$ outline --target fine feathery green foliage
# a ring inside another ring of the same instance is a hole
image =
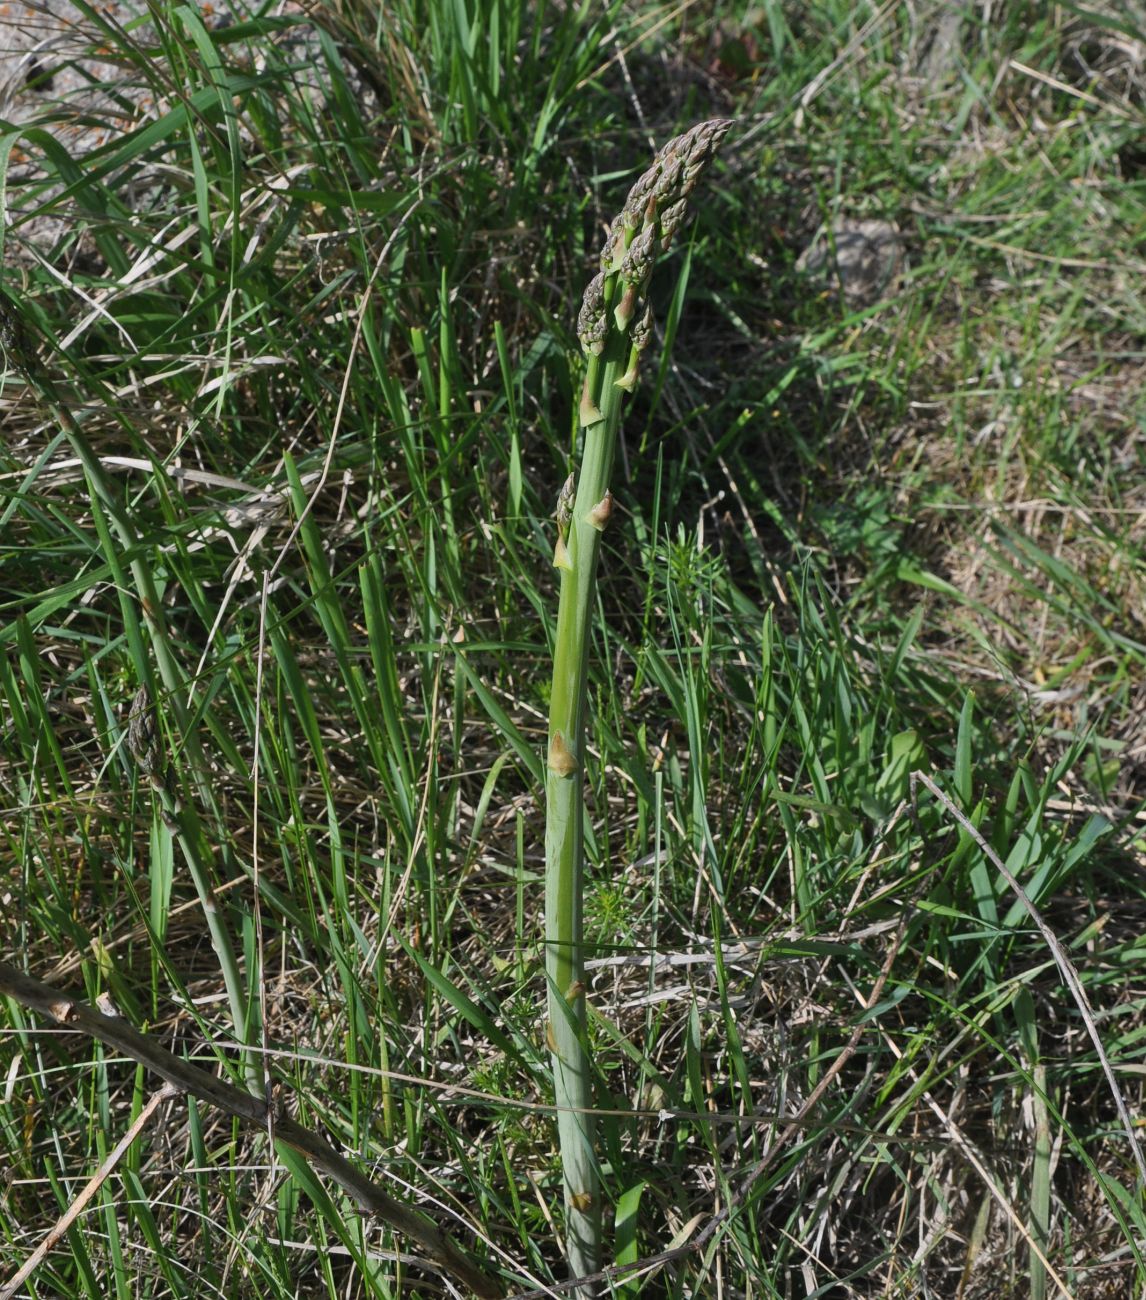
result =
[[[558,499],[555,565],[561,576],[550,701],[546,785],[546,976],[548,984],[548,1024],[564,1188],[566,1249],[574,1278],[596,1273],[600,1267],[601,1208],[595,1144],[593,1071],[586,1043],[583,923],[584,818],[582,769],[585,755],[585,702],[590,633],[600,541],[614,508],[610,486],[623,396],[636,386],[640,361],[653,333],[648,295],[656,252],[666,252],[684,219],[693,189],[732,123],[714,118],[669,141],[633,187],[611,228],[601,256],[601,269],[586,289],[577,329],[587,362],[578,415],[584,438],[579,472],[569,476]]]

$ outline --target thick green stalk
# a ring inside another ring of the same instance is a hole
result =
[[[585,456],[568,530],[565,563],[562,567],[549,728],[549,759],[547,771],[546,890],[548,1009],[559,1139],[565,1182],[567,1251],[572,1272],[577,1277],[599,1268],[600,1206],[594,1150],[590,1067],[585,1047],[584,955],[582,943],[583,799],[584,713],[590,618],[601,533],[587,518],[600,501],[606,500],[620,414],[621,390],[610,384],[602,411],[603,418],[586,430]],[[602,368],[605,377],[619,374],[615,361]]]
[[[689,194],[731,123],[722,119],[704,123],[670,142],[635,186],[612,228],[602,255],[602,270],[587,289],[578,328],[588,361],[580,409],[585,446],[574,492],[572,475],[558,502],[558,538],[554,561],[561,574],[549,723],[546,792],[546,966],[548,989],[548,1038],[552,1056],[566,1215],[566,1251],[574,1278],[598,1272],[601,1262],[601,1201],[594,1145],[592,1070],[586,1042],[585,979],[583,940],[583,780],[586,690],[590,622],[601,536],[613,509],[609,487],[624,393],[635,386],[640,356],[652,333],[645,299],[656,249],[665,250],[683,219]],[[596,1291],[587,1285],[577,1291],[582,1300]]]

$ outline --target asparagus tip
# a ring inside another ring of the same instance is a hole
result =
[[[142,685],[133,698],[128,716],[127,745],[130,753],[144,775],[149,776],[160,769],[162,764],[162,748],[154,711],[147,686]]]

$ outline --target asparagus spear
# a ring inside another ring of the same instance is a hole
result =
[[[689,196],[732,123],[714,118],[671,140],[633,187],[606,240],[599,271],[586,290],[577,328],[588,363],[579,409],[584,441],[580,474],[567,480],[558,502],[555,563],[561,574],[549,723],[546,795],[546,937],[549,1031],[565,1199],[566,1251],[574,1278],[597,1272],[600,1266],[601,1211],[594,1143],[591,1070],[585,1037],[584,958],[582,941],[584,721],[589,628],[600,539],[614,508],[609,486],[623,397],[637,382],[640,357],[650,341],[653,324],[646,297],[656,253],[666,251],[685,218]],[[583,1299],[592,1293],[588,1286],[577,1293]]]

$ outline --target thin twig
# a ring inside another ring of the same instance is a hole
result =
[[[237,1088],[160,1047],[121,1018],[105,1016],[91,1006],[29,976],[7,963],[0,962],[0,994],[100,1041],[145,1066],[175,1086],[266,1132],[269,1109],[262,1099]],[[428,1216],[397,1201],[371,1181],[320,1136],[287,1117],[277,1115],[274,1126],[275,1140],[304,1155],[316,1169],[330,1177],[368,1214],[374,1214],[404,1236],[418,1243],[434,1262],[484,1300],[498,1300],[504,1290]]]

